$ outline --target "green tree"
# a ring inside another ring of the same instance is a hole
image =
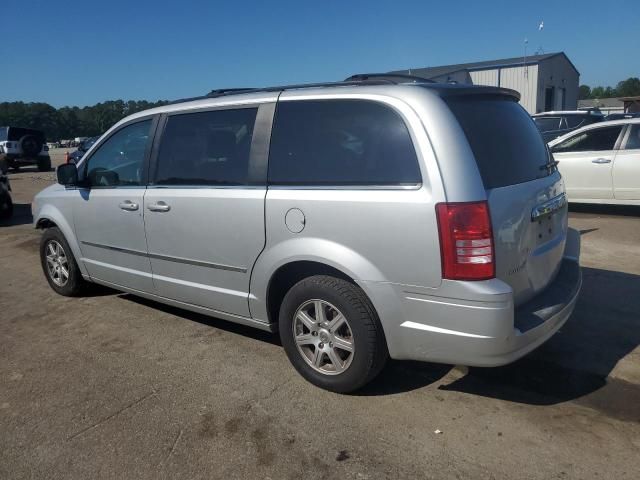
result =
[[[591,94],[591,88],[587,85],[580,85],[579,90],[579,94],[578,99],[580,100],[589,99]]]
[[[616,87],[617,95],[622,97],[631,96],[640,96],[640,78],[635,77],[631,77],[627,79],[618,83]]]

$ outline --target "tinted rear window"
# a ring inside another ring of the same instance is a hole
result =
[[[279,185],[412,185],[422,182],[415,150],[406,125],[400,115],[390,108],[377,102],[358,100],[316,100],[310,101],[285,101],[278,104],[271,140],[269,162],[269,183]]]
[[[545,168],[549,161],[549,156],[546,146],[538,129],[526,111],[516,101],[492,97],[484,98],[454,97],[447,100],[448,104],[464,131],[477,163],[485,188],[487,189],[522,183],[547,176],[550,170]]]

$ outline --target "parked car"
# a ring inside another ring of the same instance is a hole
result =
[[[98,139],[100,137],[96,136],[97,137],[89,137],[84,140],[80,143],[75,151],[69,154],[68,161],[71,162],[77,163],[82,157]]]
[[[10,218],[13,214],[13,204],[10,193],[11,189],[9,180],[7,176],[3,174],[0,174],[0,220],[5,220]]]
[[[15,127],[0,127],[0,170],[6,174],[8,167],[17,170],[23,165],[27,165],[36,164],[40,171],[49,171],[51,168],[51,161],[48,153],[49,149],[43,132],[38,130]]]
[[[547,142],[581,127],[594,123],[600,122],[604,120],[604,115],[598,110],[589,110],[585,111],[552,111],[531,115],[542,134],[545,141]]]
[[[552,141],[549,145],[564,179],[569,202],[586,203],[628,204],[640,205],[640,118],[604,122],[588,126]]]
[[[636,118],[640,118],[640,112],[629,113],[625,113],[619,112],[621,113],[611,113],[606,116],[604,120],[607,121],[616,120],[627,119]]]
[[[514,361],[543,343],[563,325],[573,310],[580,289],[579,234],[569,228],[563,182],[536,127],[518,101],[518,92],[494,87],[425,83],[397,84],[370,76],[368,80],[321,85],[271,88],[244,93],[220,93],[209,98],[164,106],[129,116],[111,128],[79,163],[57,167],[58,182],[35,196],[34,226],[44,230],[40,249],[43,271],[51,287],[61,295],[78,295],[89,281],[197,312],[270,331],[278,330],[286,353],[298,372],[315,385],[337,392],[355,391],[376,376],[388,358],[494,367]]]

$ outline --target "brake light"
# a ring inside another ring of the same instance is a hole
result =
[[[436,205],[441,250],[442,272],[443,278],[457,280],[483,280],[495,277],[495,260],[492,229],[487,201],[479,202],[455,203],[440,203]]]

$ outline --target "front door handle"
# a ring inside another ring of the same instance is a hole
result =
[[[611,159],[602,158],[599,158],[592,160],[592,163],[597,164],[606,164],[611,163]]]
[[[158,202],[154,204],[150,204],[148,207],[149,210],[153,212],[167,212],[169,211],[171,207],[164,202],[162,201],[158,201]]]
[[[123,210],[130,211],[134,211],[138,210],[139,207],[137,203],[131,202],[130,200],[126,200],[119,204],[119,208]]]

